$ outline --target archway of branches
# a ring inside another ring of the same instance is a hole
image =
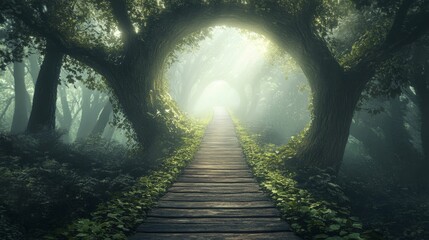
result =
[[[222,26],[217,26],[210,29],[207,37],[199,41],[196,47],[181,51],[175,51],[174,61],[166,71],[166,78],[169,88],[169,92],[180,108],[185,112],[198,117],[206,116],[215,107],[221,106],[228,109],[254,131],[263,135],[263,139],[270,143],[281,144],[287,143],[291,136],[295,135],[302,131],[311,119],[308,108],[309,102],[309,91],[308,82],[301,70],[296,65],[287,54],[282,52],[267,39],[258,34],[240,29]]]

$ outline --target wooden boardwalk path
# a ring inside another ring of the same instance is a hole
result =
[[[233,123],[226,111],[217,110],[207,129],[199,150],[196,154],[193,162],[185,169],[183,173],[158,203],[156,208],[151,211],[143,224],[138,227],[137,234],[129,238],[134,240],[145,239],[260,239],[277,239],[296,240],[301,239],[292,233],[287,223],[279,218],[280,214],[265,194],[261,191],[250,170],[243,156],[241,147],[236,135]]]

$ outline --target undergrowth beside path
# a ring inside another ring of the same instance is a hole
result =
[[[261,187],[270,195],[281,212],[283,217],[291,226],[294,232],[305,239],[350,240],[373,239],[381,239],[375,231],[365,231],[363,225],[359,219],[351,215],[351,208],[348,200],[340,186],[335,183],[334,177],[323,171],[313,172],[309,174],[307,179],[299,181],[302,177],[284,167],[284,159],[288,159],[285,153],[294,153],[293,145],[297,143],[292,141],[282,149],[278,149],[272,145],[260,146],[257,142],[256,137],[251,135],[242,127],[238,121],[234,119],[236,130],[240,139],[245,156],[251,168]]]
[[[200,144],[204,131],[204,124],[194,124],[192,130],[184,137],[180,146],[172,153],[168,156],[160,160],[161,162],[157,168],[151,171],[145,176],[139,178],[136,184],[129,190],[121,193],[107,202],[100,204],[90,217],[76,220],[64,229],[58,229],[55,233],[45,237],[47,239],[73,239],[92,240],[101,239],[105,240],[114,239],[126,239],[126,236],[132,233],[134,228],[144,220],[148,211],[166,191],[169,186],[173,183],[183,169],[192,159]]]

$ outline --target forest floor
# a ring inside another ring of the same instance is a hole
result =
[[[129,155],[126,148],[115,142],[104,142],[99,140],[79,142],[70,145],[64,144],[57,138],[53,136],[49,136],[42,138],[35,138],[24,135],[11,136],[2,134],[0,138],[0,184],[2,188],[0,195],[0,234],[7,239],[24,239],[39,238],[49,231],[66,224],[73,219],[86,216],[96,208],[97,204],[110,198],[117,192],[124,190],[136,183],[137,177],[146,173],[149,169],[145,168],[138,158]]]
[[[144,218],[147,212],[164,193],[193,156],[198,148],[204,128],[198,125],[183,141],[162,150],[165,157],[154,163],[129,152],[124,146],[113,142],[106,142],[95,139],[69,144],[62,144],[58,136],[39,138],[22,135],[15,136],[0,134],[0,210],[0,235],[5,239],[39,239],[47,234],[53,239],[73,238],[77,236],[81,239],[102,239],[107,236],[114,236],[118,239],[124,239]],[[297,174],[282,167],[284,162],[284,152],[288,152],[295,141],[282,148],[262,143],[238,125],[237,130],[247,160],[260,185],[272,198],[282,215],[291,225],[292,229],[305,239],[316,239],[425,240],[429,239],[429,196],[411,186],[398,184],[372,172],[365,170],[367,166],[353,166],[341,172],[339,177],[328,172],[315,169]]]
[[[346,195],[351,199],[350,203],[352,207],[353,214],[360,217],[366,224],[368,228],[374,229],[382,234],[386,239],[423,240],[429,239],[429,195],[426,190],[414,185],[400,183],[391,178],[375,173],[371,174],[371,172],[366,165],[358,166],[354,165],[349,167],[341,172],[338,179],[339,185],[343,188]]]
[[[346,161],[338,176],[329,171],[323,171],[319,169],[308,169],[304,171],[296,172],[291,171],[286,167],[271,167],[275,166],[282,166],[289,155],[293,155],[294,146],[299,143],[299,136],[291,139],[286,146],[278,146],[271,144],[266,144],[257,134],[253,134],[246,130],[236,121],[247,158],[260,182],[271,195],[292,227],[306,239],[358,239],[381,240],[429,240],[429,194],[418,186],[400,183],[390,171],[384,170],[385,174],[381,173],[380,169],[364,161]]]
[[[45,237],[53,239],[74,239],[78,237],[82,239],[106,239],[103,237],[116,235],[124,240],[124,233],[131,230],[140,220],[135,218],[125,223],[120,218],[121,212],[120,208],[107,210],[102,208],[114,208],[120,202],[124,194],[145,192],[148,198],[141,197],[139,202],[134,202],[127,206],[131,210],[124,214],[130,217],[131,213],[142,216],[159,195],[164,191],[177,174],[186,164],[186,159],[191,159],[199,144],[204,129],[202,124],[196,122],[185,136],[178,137],[178,141],[165,143],[159,147],[160,159],[144,159],[140,153],[131,151],[124,145],[114,142],[108,142],[98,138],[67,144],[60,142],[60,135],[38,136],[0,134],[0,185],[2,189],[0,193],[0,238],[5,240],[38,239]],[[99,226],[94,218],[94,213],[98,220],[115,226]],[[145,185],[141,190],[136,192],[135,188],[141,184]],[[106,216],[96,215],[100,212],[105,212]],[[116,232],[105,232],[106,228]],[[150,186],[147,181],[155,182]],[[178,160],[174,157],[181,158],[185,160]]]

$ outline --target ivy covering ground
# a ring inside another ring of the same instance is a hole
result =
[[[142,223],[150,209],[165,192],[178,176],[182,170],[192,159],[199,146],[204,132],[204,128],[202,124],[196,124],[187,136],[183,137],[183,141],[180,147],[168,156],[161,160],[161,164],[155,169],[145,176],[141,177],[131,189],[118,195],[108,202],[100,204],[90,217],[76,220],[65,229],[58,229],[57,233],[46,237],[46,239],[73,239],[92,240],[101,239],[105,240],[114,239],[126,239],[128,235],[132,234],[134,229],[138,224]]]
[[[291,140],[283,149],[279,149],[272,145],[260,146],[257,142],[256,137],[249,134],[240,124],[237,120],[234,120],[244,153],[248,162],[252,169],[254,174],[262,188],[271,196],[281,213],[283,218],[288,222],[295,233],[306,239],[324,239],[331,240],[342,239],[346,240],[375,239],[382,239],[375,231],[366,231],[360,219],[351,215],[351,209],[348,198],[345,195],[340,186],[335,183],[335,177],[329,173],[318,170],[314,170],[306,179],[302,179],[305,173],[299,175],[287,169],[284,165],[284,159],[293,154],[294,148],[299,142],[299,137]]]

